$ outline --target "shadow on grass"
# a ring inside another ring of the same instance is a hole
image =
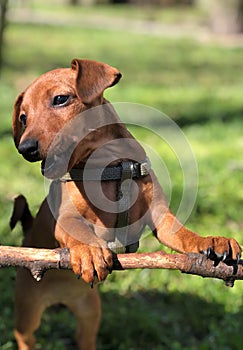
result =
[[[240,349],[242,344],[241,332],[243,321],[243,310],[236,313],[226,312],[223,305],[206,301],[197,296],[179,292],[167,293],[155,291],[134,292],[123,297],[113,292],[101,293],[103,308],[103,313],[101,326],[98,339],[98,350],[167,350],[222,349]],[[41,326],[36,334],[38,339],[37,349],[54,350],[72,350],[76,349],[73,337],[75,330],[75,320],[65,308],[59,305],[50,308],[44,315]],[[15,273],[14,269],[1,269],[0,274],[1,278],[0,329],[1,334],[0,343],[0,349],[13,350],[17,348],[12,336],[13,324],[13,289]]]
[[[134,294],[127,297],[111,293],[103,294],[103,321],[101,327],[99,342],[104,345],[99,349],[117,349],[121,350],[130,349],[144,350],[151,349],[171,350],[182,349],[240,349],[242,344],[241,335],[240,336],[243,319],[243,311],[236,314],[229,313],[225,313],[224,306],[216,303],[208,302],[195,295],[190,295],[185,293],[175,292],[166,294],[166,293],[155,291],[147,291]]]

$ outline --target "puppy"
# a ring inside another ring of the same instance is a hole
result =
[[[16,321],[15,334],[20,350],[33,349],[35,341],[33,333],[38,328],[43,311],[51,304],[60,302],[68,306],[77,318],[77,342],[80,349],[94,350],[100,317],[100,304],[96,285],[92,290],[89,286],[95,279],[102,282],[112,270],[112,252],[131,252],[137,249],[140,236],[147,224],[160,242],[176,251],[184,253],[192,252],[205,254],[223,259],[228,258],[239,260],[241,253],[240,246],[233,238],[229,239],[222,237],[202,237],[184,227],[172,213],[168,207],[165,197],[143,148],[133,137],[121,121],[113,108],[103,95],[105,89],[118,83],[122,74],[116,69],[104,63],[88,60],[73,59],[70,68],[62,68],[45,73],[34,81],[16,100],[13,115],[13,132],[15,144],[20,154],[27,160],[31,162],[41,161],[41,169],[44,176],[53,180],[47,197],[42,204],[36,218],[32,218],[24,198],[17,200],[15,207],[16,216],[12,220],[12,226],[17,220],[21,220],[25,233],[24,245],[42,248],[69,247],[73,271],[48,271],[41,282],[35,282],[28,271],[20,268],[17,274],[16,299]],[[76,275],[81,276],[83,280],[77,280]]]

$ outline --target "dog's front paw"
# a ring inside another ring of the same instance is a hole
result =
[[[97,246],[91,246],[80,243],[75,245],[70,248],[70,253],[71,263],[74,273],[81,276],[85,282],[92,284],[96,277],[99,281],[103,281],[111,271],[113,262],[112,257],[112,253],[108,248],[101,245]]]
[[[220,260],[224,261],[228,259],[236,260],[238,264],[241,256],[241,248],[237,241],[235,239],[231,238],[227,238],[219,236],[216,237],[210,236],[207,237],[201,239],[203,240],[200,240],[199,247],[199,252],[204,254],[208,257],[216,258]]]

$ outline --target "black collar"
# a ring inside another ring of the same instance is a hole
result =
[[[110,166],[103,168],[86,168],[82,169],[76,168],[71,169],[69,173],[66,174],[59,179],[63,182],[72,181],[100,181],[121,180],[122,176],[124,165],[127,165],[130,169],[131,174],[130,178],[138,178],[143,177],[148,175],[150,170],[151,166],[149,158],[147,158],[142,162],[123,162],[117,166]]]

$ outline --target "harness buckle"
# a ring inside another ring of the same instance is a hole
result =
[[[145,176],[149,174],[149,171],[151,167],[151,164],[149,158],[146,158],[145,161],[141,162],[140,165],[140,172],[141,176]]]

